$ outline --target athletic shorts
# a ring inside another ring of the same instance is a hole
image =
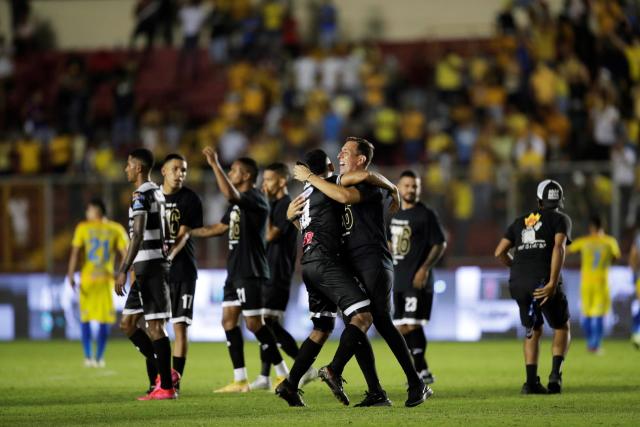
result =
[[[344,264],[330,257],[307,262],[302,265],[302,275],[309,294],[309,309],[312,317],[335,317],[337,307],[341,310],[344,316],[350,316],[358,310],[366,308],[369,312],[370,301],[365,292],[358,284]]]
[[[288,287],[284,286],[280,286],[270,283],[266,283],[262,289],[262,302],[263,314],[269,316],[281,317],[283,316],[288,304],[290,291]]]
[[[188,281],[173,281],[169,283],[172,314],[171,323],[186,323],[187,325],[191,325],[193,317],[193,299],[195,294],[196,280],[192,280]]]
[[[393,321],[394,325],[426,325],[430,319],[432,309],[434,294],[426,287],[422,289],[417,289],[413,288],[405,291],[394,292],[394,312]]]
[[[102,280],[98,279],[93,279],[89,277],[81,276],[79,287],[79,305],[81,322],[95,321],[102,323],[111,324],[115,322],[115,310],[113,300],[113,291],[115,282],[112,277],[103,278]]]
[[[371,302],[371,312],[374,314],[387,314],[391,312],[391,290],[393,285],[394,271],[382,266],[371,269],[363,270],[355,270],[357,279],[363,286]]]
[[[611,304],[609,288],[606,282],[594,283],[582,283],[580,288],[581,298],[581,307],[582,315],[586,317],[600,317],[604,316],[609,312]]]
[[[224,286],[224,297],[222,307],[237,306],[241,306],[243,316],[257,316],[262,315],[262,288],[266,280],[263,278],[244,278],[235,280],[227,279]]]
[[[533,303],[533,291],[542,283],[547,283],[544,279],[537,280],[529,279],[524,279],[517,281],[510,280],[509,288],[513,299],[517,302],[519,308],[521,323],[524,327],[529,328],[533,327],[538,328],[544,323],[543,316],[549,326],[554,329],[558,329],[564,326],[570,317],[567,298],[562,285],[558,285],[555,295],[547,301],[544,305],[540,306],[537,302]]]
[[[168,319],[171,317],[171,307],[169,286],[167,281],[169,272],[161,268],[159,268],[147,274],[136,274],[136,280],[132,285],[127,298],[123,312],[123,315],[127,315],[143,313],[145,320]]]

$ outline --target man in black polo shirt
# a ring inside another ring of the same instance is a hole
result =
[[[249,388],[244,358],[243,338],[239,325],[240,313],[244,317],[246,326],[256,337],[265,353],[268,362],[275,366],[277,381],[283,381],[289,371],[279,352],[275,338],[270,328],[265,325],[262,319],[262,288],[270,276],[267,263],[265,235],[269,211],[269,205],[264,195],[256,187],[258,168],[254,159],[243,157],[234,161],[227,177],[220,164],[217,153],[208,146],[203,152],[215,175],[220,192],[229,200],[230,205],[221,222],[217,224],[192,230],[191,235],[197,237],[205,237],[218,236],[228,231],[229,247],[227,262],[228,274],[224,289],[223,313],[222,324],[226,334],[229,351],[234,370],[234,381],[215,392],[248,392]]]
[[[182,378],[186,361],[188,345],[187,328],[192,323],[193,313],[193,305],[197,276],[197,267],[194,252],[194,245],[188,234],[191,230],[202,226],[203,213],[201,200],[195,192],[183,185],[187,172],[187,162],[181,154],[168,154],[162,166],[163,183],[161,188],[166,200],[166,207],[165,214],[168,227],[167,243],[172,247],[167,258],[171,263],[169,275],[169,283],[172,311],[171,321],[173,325],[175,336],[173,356],[173,367]],[[179,390],[180,382],[175,387]]]
[[[561,367],[568,350],[570,341],[569,314],[567,299],[563,290],[561,272],[565,257],[566,245],[571,243],[571,219],[558,209],[563,207],[563,189],[556,181],[546,179],[537,186],[538,209],[516,219],[508,229],[495,250],[495,255],[505,266],[510,267],[509,287],[512,297],[518,303],[522,325],[526,328],[526,337],[524,343],[524,352],[526,368],[526,381],[520,391],[524,394],[561,393],[562,383]],[[552,368],[547,389],[543,387],[537,374],[539,343],[542,334],[543,316],[554,331],[552,350]],[[513,248],[513,257],[508,251]]]
[[[443,229],[435,212],[419,201],[421,189],[420,179],[412,170],[403,171],[397,185],[401,196],[401,209],[390,220],[390,244],[392,251],[394,266],[394,324],[403,336],[412,354],[416,370],[425,383],[430,384],[434,382],[433,376],[429,370],[426,358],[427,341],[423,327],[429,321],[433,303],[434,279],[432,269],[441,257],[447,245]]]

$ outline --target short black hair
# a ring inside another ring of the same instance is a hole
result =
[[[366,159],[365,162],[365,167],[369,166],[372,160],[374,153],[374,145],[370,142],[364,138],[356,137],[351,136],[346,138],[346,143],[351,141],[356,142],[357,146],[356,148],[359,155],[364,155]]]
[[[289,168],[284,163],[278,162],[276,162],[269,165],[265,168],[265,170],[269,170],[274,172],[280,176],[281,177],[288,181],[290,177],[290,175]]]
[[[139,148],[129,152],[129,156],[141,162],[143,166],[146,171],[151,171],[154,166],[154,158],[153,153],[149,150],[145,148]]]
[[[255,160],[251,158],[247,157],[241,157],[235,160],[242,164],[243,167],[250,175],[251,182],[255,183],[257,179],[259,169],[257,164]]]
[[[595,228],[599,230],[603,228],[603,221],[601,216],[597,213],[592,213],[589,218],[589,224],[594,226]]]
[[[97,197],[92,197],[94,198],[91,198],[88,204],[89,206],[93,206],[98,208],[101,212],[101,216],[106,216],[107,210],[106,211],[106,206],[104,202],[101,198]]]
[[[314,174],[319,175],[324,174],[327,170],[327,162],[328,156],[324,150],[320,149],[315,149],[308,152],[304,155],[303,162],[310,170]]]
[[[404,177],[409,177],[414,179],[418,179],[418,175],[412,170],[404,170],[400,175],[400,179]]]
[[[172,160],[178,160],[187,162],[184,156],[178,153],[170,153],[165,157],[163,161],[163,165]]]

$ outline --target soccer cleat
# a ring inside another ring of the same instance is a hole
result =
[[[370,407],[391,406],[392,402],[388,398],[385,391],[383,390],[379,392],[373,392],[365,391],[365,398],[359,403],[353,406],[358,407]]]
[[[340,402],[346,406],[350,405],[349,404],[349,398],[345,393],[343,389],[343,382],[347,382],[341,377],[336,375],[332,369],[328,366],[323,366],[318,371],[318,376],[321,380],[327,384],[334,395]]]
[[[179,389],[180,384],[181,376],[176,370],[172,368],[171,371],[172,384],[173,388],[178,389]],[[156,389],[160,388],[161,383],[161,379],[160,375],[156,375],[155,387]]]
[[[95,366],[98,368],[104,368],[106,367],[106,363],[104,359],[101,359],[97,361]]]
[[[84,361],[84,366],[87,367],[92,368],[97,366],[96,362],[94,359],[90,358],[85,358]]]
[[[562,374],[556,375],[552,373],[549,377],[548,387],[547,385],[548,394],[560,394],[562,390]]]
[[[640,333],[634,333],[632,336],[631,341],[634,346],[637,349],[635,350],[640,350]]]
[[[419,405],[431,396],[433,395],[433,390],[429,387],[422,383],[416,386],[408,388],[408,397],[405,403],[405,407],[414,407]]]
[[[273,388],[274,392],[278,385],[282,383],[288,377],[284,376],[277,376],[273,384]]]
[[[267,390],[271,389],[271,381],[269,377],[266,377],[262,375],[259,375],[249,386],[250,390]]]
[[[303,391],[295,388],[286,378],[278,384],[275,390],[275,394],[279,397],[286,401],[290,407],[304,407],[306,406],[304,402],[301,397]]]
[[[177,398],[177,394],[174,388],[168,389],[159,388],[155,388],[151,393],[145,395],[138,398],[137,400],[141,401],[158,400],[169,400]]]
[[[318,378],[318,371],[315,367],[310,367],[300,380],[298,387],[301,388]]]
[[[234,381],[225,386],[214,391],[214,393],[244,393],[250,391],[250,387],[246,379],[239,381]]]
[[[544,388],[540,382],[540,378],[538,376],[534,384],[530,384],[526,382],[524,383],[522,388],[521,390],[521,394],[547,394],[548,392],[546,388]]]
[[[419,375],[425,384],[432,384],[435,382],[435,378],[431,372],[427,370],[422,370],[424,371],[419,372]]]

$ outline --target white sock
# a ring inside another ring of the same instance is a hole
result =
[[[289,371],[284,360],[277,365],[275,365],[275,367],[276,375],[280,377],[284,377],[288,375]]]
[[[246,381],[247,379],[247,371],[246,366],[242,368],[234,369],[234,381]]]

